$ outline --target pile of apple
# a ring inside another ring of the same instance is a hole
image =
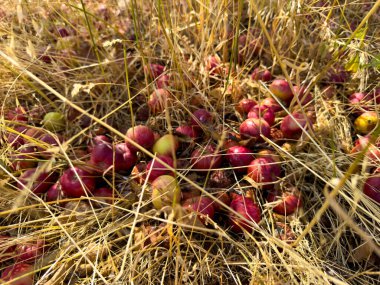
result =
[[[93,136],[84,155],[64,169],[55,169],[47,171],[44,162],[57,156],[65,139],[65,130],[69,124],[63,114],[56,112],[46,113],[40,123],[30,124],[30,116],[26,109],[20,106],[8,112],[5,117],[11,129],[5,133],[5,140],[11,148],[8,159],[11,163],[2,167],[6,170],[13,172],[18,178],[16,185],[19,191],[31,192],[48,202],[65,206],[61,200],[65,198],[97,197],[101,203],[94,205],[101,207],[116,202],[118,193],[104,182],[104,177],[117,175],[141,186],[147,185],[150,204],[159,210],[167,206],[182,206],[185,211],[196,215],[198,221],[207,227],[217,215],[227,217],[227,222],[222,225],[225,229],[236,233],[251,232],[260,221],[263,207],[276,215],[290,216],[302,206],[301,190],[284,179],[285,175],[280,156],[273,151],[266,140],[272,140],[279,144],[298,141],[304,134],[312,129],[315,118],[311,107],[315,96],[304,87],[293,85],[283,78],[272,79],[271,71],[264,69],[254,69],[251,80],[259,80],[268,85],[272,95],[258,102],[251,98],[242,99],[235,107],[241,121],[237,121],[238,128],[229,130],[227,138],[222,142],[212,139],[208,130],[215,130],[215,115],[207,109],[197,109],[188,115],[187,123],[175,127],[170,133],[157,133],[149,126],[142,123],[127,129],[125,141],[115,141],[107,134]],[[354,115],[354,125],[357,133],[363,135],[356,142],[351,153],[356,153],[369,146],[366,155],[373,163],[380,158],[379,143],[370,134],[378,124],[378,115],[372,108],[380,97],[378,89],[373,94],[355,93],[348,98],[350,109]],[[149,115],[159,115],[176,102],[170,91],[171,77],[162,65],[152,64],[144,69],[155,82],[157,89],[148,97]],[[31,270],[29,263],[35,261],[44,245],[36,244],[13,248],[7,248],[7,252],[16,252],[17,263],[3,271],[2,280],[9,280],[20,274]],[[364,182],[364,193],[380,204],[380,167]],[[230,173],[239,181],[248,180],[253,191],[235,191]],[[215,58],[209,58],[208,69],[210,73],[220,75],[220,62]],[[197,187],[189,187],[188,180],[202,187],[206,185],[205,194]],[[323,90],[328,98],[335,91],[331,85]],[[290,113],[286,111],[291,106],[299,106]],[[1,241],[11,238],[4,236]],[[217,193],[213,192],[214,187],[218,189]],[[27,281],[19,284],[32,284]]]

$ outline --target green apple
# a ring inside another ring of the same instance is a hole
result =
[[[153,152],[158,154],[160,155],[164,155],[173,156],[173,155],[177,150],[179,146],[178,138],[175,136],[170,134],[166,134],[157,140],[153,146]]]
[[[160,209],[165,206],[173,205],[179,203],[181,194],[180,188],[177,181],[173,176],[167,175],[163,175],[158,177],[153,181],[151,186],[152,188],[152,201],[153,205],[156,209]]]
[[[58,112],[50,112],[46,114],[45,115],[42,122],[44,128],[50,131],[54,131],[57,132],[63,130],[65,127],[65,118],[63,114]]]

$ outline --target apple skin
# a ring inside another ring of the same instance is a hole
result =
[[[218,168],[220,167],[222,162],[222,158],[220,154],[214,152],[216,151],[215,147],[211,145],[208,145],[204,148],[198,148],[193,151],[191,155],[191,160],[192,168],[198,170],[208,170]],[[208,172],[204,172],[205,175]]]
[[[45,129],[46,129],[53,132],[58,132],[64,129],[65,127],[66,121],[64,115],[58,112],[50,112],[46,114],[45,115],[42,122],[42,123]]]
[[[276,79],[270,84],[269,89],[277,98],[281,100],[287,104],[289,104],[292,100],[294,96],[289,84],[286,80],[282,79]]]
[[[306,89],[304,86],[300,86],[294,85],[293,88],[295,93],[294,94],[296,98],[297,96],[299,100],[302,106],[303,106],[307,104],[313,100],[313,95],[311,92],[305,93]]]
[[[208,125],[212,124],[213,118],[213,117],[210,112],[205,109],[197,109],[199,110],[194,111],[190,120],[190,124],[193,126],[195,126],[201,128],[201,126],[206,125]]]
[[[63,195],[60,184],[58,183],[56,183],[50,187],[46,193],[46,197],[45,199],[47,202],[56,201],[62,198]]]
[[[166,134],[157,140],[153,146],[152,151],[153,149],[153,153],[157,153],[158,155],[162,155],[173,156],[176,152],[179,146],[179,142],[177,137],[173,135],[170,134]]]
[[[262,135],[265,137],[269,137],[270,135],[270,125],[263,119],[254,118],[250,118],[241,123],[239,129],[241,137],[246,139],[253,138],[257,139],[259,141],[263,141],[263,140],[260,135]]]
[[[6,115],[5,118],[8,120],[22,123],[26,123],[28,122],[28,118],[27,113],[24,107],[20,106],[19,106],[11,110],[9,110]]]
[[[270,107],[275,113],[283,110],[283,109],[279,103],[273,98],[269,97],[267,97],[261,101],[261,105],[264,105]]]
[[[287,192],[287,191],[279,194],[275,191],[272,191],[268,194],[267,199],[269,202],[273,202],[278,201],[278,203],[273,207],[273,211],[276,213],[284,216],[293,214],[298,208],[302,207],[302,201],[299,195],[295,195],[297,194],[291,192]]]
[[[170,206],[174,204],[179,204],[181,196],[181,191],[179,185],[177,181],[173,176],[167,175],[163,175],[158,177],[151,183],[152,195],[152,202],[154,207],[158,210],[165,206]]]
[[[214,219],[215,209],[214,205],[215,203],[211,198],[198,196],[199,197],[195,197],[188,199],[183,203],[183,207],[188,210],[196,212],[199,220],[200,220],[204,225],[207,219],[207,215],[210,219]]]
[[[157,114],[163,112],[167,106],[171,103],[170,101],[171,95],[169,91],[165,89],[160,88],[153,91],[149,97],[148,104],[148,106],[152,114]]]
[[[379,146],[380,148],[380,143],[376,144],[371,144],[368,149],[365,155],[369,160],[372,163],[376,163],[380,161],[380,151]],[[354,146],[351,151],[351,154],[356,154],[359,152],[363,151],[370,142],[370,137],[368,136],[358,138],[354,143]]]
[[[378,114],[376,112],[372,111],[366,111],[356,118],[354,122],[355,129],[358,133],[363,134],[367,134],[373,130],[376,126],[378,122],[379,118]]]
[[[16,245],[12,245],[8,246],[6,245],[7,241],[12,241],[12,237],[5,235],[0,235],[0,264],[1,266],[3,261],[4,262],[14,257],[15,253],[14,250],[15,252]]]
[[[199,132],[199,128],[195,126],[189,125],[183,125],[178,127],[177,127],[175,131],[178,135],[180,135],[191,138],[192,139],[196,139],[200,136]]]
[[[255,100],[247,98],[245,98],[240,101],[236,107],[236,109],[241,115],[248,114],[251,109],[258,104],[257,103]]]
[[[267,82],[271,80],[272,79],[272,75],[270,71],[268,69],[260,70],[259,68],[255,68],[251,75],[251,79],[256,81],[260,80],[264,82]]]
[[[95,177],[88,172],[78,167],[73,167],[75,168],[70,168],[65,171],[62,175],[59,181],[61,186],[62,191],[66,197],[78,198],[86,195],[86,192],[91,193],[94,191],[96,184]],[[84,190],[82,186],[80,180],[81,180],[85,188]]]
[[[161,163],[156,159],[153,159],[147,164],[146,169],[146,173],[147,177],[149,174],[148,180],[151,181],[155,180],[157,178],[162,175],[166,175],[170,176],[169,174],[173,172],[169,169],[168,169]],[[174,164],[173,159],[169,156],[163,155],[157,156],[157,158],[160,159],[167,164],[173,168]]]
[[[25,263],[16,263],[4,269],[3,273],[1,275],[1,279],[11,285],[33,285],[34,281],[32,280],[34,279],[33,266],[29,264]],[[16,281],[11,281],[16,278],[28,274],[27,276],[21,278]]]
[[[363,187],[363,193],[370,198],[376,202],[380,204],[380,169],[378,168],[373,175],[366,179],[366,180]]]
[[[37,159],[36,150],[34,146],[30,145],[23,145],[16,151],[18,152],[11,156],[12,161],[13,159],[12,168],[15,170],[23,170],[31,168],[35,168],[37,165]]]
[[[16,249],[15,248],[16,255],[15,259],[20,262],[32,263],[39,258],[44,254],[44,250],[45,244],[43,240],[39,240],[34,243],[17,244]]]
[[[290,139],[298,139],[300,138],[302,134],[302,130],[298,125],[298,124],[302,126],[304,128],[307,126],[308,118],[306,117],[301,113],[296,112],[289,115],[288,115],[283,119],[281,123],[280,128],[285,138]]]
[[[24,184],[26,188],[30,182],[34,179],[30,188],[31,191],[35,194],[40,194],[44,193],[56,182],[57,178],[57,173],[53,172],[49,173],[45,172],[41,172],[38,168],[33,168],[25,171],[19,178],[20,183],[18,183],[18,187],[20,190],[24,190]]]
[[[133,141],[138,144],[142,147],[149,150],[153,145],[155,141],[154,133],[153,132],[149,127],[143,125],[139,125],[128,129],[126,136]],[[133,152],[137,152],[139,150],[136,148],[131,144],[127,141],[126,140],[126,144],[129,149]]]
[[[233,211],[231,211],[229,215],[229,219],[232,231],[236,233],[241,233],[244,229],[250,232],[252,231],[252,226],[232,212],[235,211],[249,221],[259,223],[261,219],[261,211],[258,205],[251,200],[250,198],[238,195],[237,194],[231,202],[230,207]]]
[[[276,181],[281,174],[281,169],[279,165],[272,159],[268,157],[264,157],[255,159],[249,164],[247,172],[247,176],[254,180],[255,182],[260,183],[264,183],[263,188],[267,189],[273,187],[272,183]],[[264,185],[267,184],[269,185]]]
[[[146,66],[144,66],[144,71],[148,74],[154,79],[158,77],[164,72],[165,68],[166,67],[160,64],[149,64]]]
[[[231,166],[235,168],[234,171],[239,173],[243,173],[246,172],[247,168],[250,163],[254,158],[252,151],[248,148],[243,146],[232,146],[234,147],[230,147],[227,151],[227,157],[226,157]]]
[[[104,142],[99,144],[95,145],[92,150],[90,161],[99,171],[104,172],[112,166],[114,167],[115,172],[121,173],[126,171],[133,167],[137,161],[137,157],[135,153],[131,152],[125,143],[119,143],[114,146],[109,143]]]
[[[114,193],[116,198],[116,193],[113,192],[112,188],[106,187],[101,187],[96,189],[95,189],[93,193],[93,196],[97,198],[97,200],[105,203],[112,204],[114,195]]]
[[[250,110],[248,114],[248,118],[255,118],[259,119],[261,118],[265,120],[269,125],[269,126],[273,126],[275,122],[275,113],[271,107],[264,105],[256,105]]]

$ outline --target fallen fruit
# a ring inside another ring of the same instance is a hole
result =
[[[354,124],[356,131],[362,134],[367,134],[373,130],[376,126],[378,122],[378,115],[376,112],[372,111],[367,111],[363,113],[354,121]]]
[[[254,138],[258,140],[259,141],[264,141],[261,137],[261,135],[265,137],[269,137],[270,135],[270,127],[268,123],[263,119],[251,118],[249,118],[242,123],[239,128],[240,132],[240,135],[244,138],[248,139],[249,138]]]
[[[272,183],[277,180],[281,173],[281,169],[279,165],[272,159],[268,157],[258,158],[253,160],[248,166],[247,175],[257,183],[262,184],[263,188],[268,188],[272,187]]]
[[[214,218],[215,210],[214,205],[215,203],[211,198],[198,196],[199,197],[194,197],[187,200],[183,203],[183,207],[192,211],[196,212],[199,219],[203,224],[206,222],[207,218],[213,219]]]
[[[169,176],[169,174],[173,172],[161,163],[155,158],[148,163],[146,167],[146,174],[148,178],[149,181],[152,181],[162,175],[166,175]],[[167,164],[172,167],[174,166],[173,159],[169,156],[164,155],[160,155],[156,157],[161,160]]]
[[[243,146],[232,146],[234,147],[230,147],[227,151],[227,155],[226,157],[231,166],[234,167],[234,171],[239,173],[243,173],[246,172],[247,167],[254,158],[252,151],[248,148]]]
[[[286,80],[282,79],[276,79],[270,84],[269,89],[277,98],[283,101],[288,104],[289,104],[292,99],[293,99],[294,95],[291,89],[289,84]]]
[[[58,132],[64,129],[66,123],[65,118],[63,114],[58,112],[50,112],[46,114],[45,115],[42,122],[44,128],[50,131],[54,132]]]
[[[33,271],[33,266],[29,264],[25,263],[16,263],[4,269],[3,273],[2,271],[1,279],[6,282],[10,285],[33,285],[34,274]],[[19,278],[18,280],[14,281],[11,280],[16,279]],[[25,276],[23,277],[20,276]]]
[[[143,125],[139,125],[128,129],[128,130],[126,134],[127,138],[128,138],[136,143],[142,147],[146,149],[150,149],[153,145],[155,140],[153,131],[148,127]],[[138,148],[134,147],[132,144],[127,141],[126,140],[127,147],[133,152],[137,152]]]
[[[159,155],[163,155],[174,156],[179,146],[179,142],[177,137],[168,133],[157,140],[153,146],[152,151],[153,149],[153,153],[157,153]]]
[[[295,112],[295,113],[287,115],[282,121],[280,128],[285,138],[292,139],[298,139],[302,135],[303,129],[307,126],[308,118],[306,117],[301,113]]]
[[[165,206],[170,206],[179,203],[181,197],[181,193],[180,188],[177,181],[173,176],[167,175],[163,175],[158,177],[151,183],[152,195],[152,201],[153,205],[156,209],[160,209]]]
[[[232,210],[229,216],[230,224],[231,226],[231,230],[237,233],[243,232],[243,229],[251,232],[253,228],[252,229],[251,223],[259,223],[261,219],[261,211],[258,205],[252,201],[252,199],[242,196],[236,196],[231,202],[230,206]],[[241,215],[244,219],[237,216],[233,211],[234,211]]]
[[[62,175],[59,181],[61,186],[62,191],[66,197],[78,198],[87,194],[85,193],[91,193],[94,191],[96,183],[95,181],[95,177],[88,172],[82,169],[77,167],[73,167],[66,170]]]
[[[204,148],[198,148],[193,151],[191,155],[191,160],[192,168],[198,170],[210,170],[212,169],[219,168],[222,162],[222,158],[220,154],[214,152],[216,151],[215,147],[209,144]],[[207,173],[206,171],[205,174]]]

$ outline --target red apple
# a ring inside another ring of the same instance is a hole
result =
[[[195,126],[187,125],[184,125],[177,127],[175,131],[176,133],[190,138],[195,139],[199,137],[199,129]]]
[[[16,255],[15,259],[20,262],[32,263],[37,259],[41,257],[44,253],[44,249],[45,245],[44,241],[40,240],[33,243],[18,244],[15,249]]]
[[[244,114],[248,114],[251,109],[258,104],[257,103],[255,100],[246,98],[240,101],[236,107],[236,109],[239,113],[243,115]]]
[[[251,75],[251,79],[256,81],[260,80],[264,82],[267,82],[271,80],[272,79],[272,75],[270,71],[268,69],[260,70],[259,68],[255,68]]]
[[[359,115],[365,111],[368,111],[370,106],[372,102],[371,101],[370,94],[368,94],[361,92],[356,92],[352,94],[351,94],[348,99],[351,108],[354,112],[354,113]]]
[[[196,212],[200,221],[204,224],[206,222],[207,218],[213,219],[215,213],[214,202],[211,198],[198,196],[198,197],[191,198],[187,200],[183,203],[183,207],[188,210]]]
[[[243,232],[243,228],[244,229],[251,232],[252,228],[251,223],[259,223],[261,219],[261,211],[258,205],[256,204],[249,198],[241,196],[236,196],[231,202],[230,206],[232,210],[230,214],[229,213],[229,218],[231,226],[231,230],[237,233]],[[237,216],[234,212],[240,214],[244,219]]]
[[[46,193],[46,198],[45,198],[47,202],[60,200],[61,199],[63,195],[60,184],[59,183],[55,183],[50,187]]]
[[[260,135],[262,135],[265,137],[269,137],[270,135],[270,127],[268,123],[263,119],[249,118],[242,123],[239,128],[241,137],[246,138],[255,138],[259,141],[263,141],[263,140]]]
[[[296,193],[288,192],[278,193],[275,191],[273,191],[268,194],[267,199],[269,202],[273,202],[277,201],[276,205],[273,207],[273,211],[278,214],[283,215],[290,215],[294,213],[298,208],[302,207],[302,202],[299,195],[294,194]]]
[[[370,176],[365,182],[365,183],[363,187],[363,193],[376,202],[380,204],[380,173],[378,172],[376,173],[375,171],[374,175]]]
[[[2,262],[7,261],[14,257],[14,253],[16,246],[14,245],[9,245],[8,242],[12,242],[12,238],[6,235],[0,235],[0,266]]]
[[[38,139],[46,146],[40,146],[40,143],[37,147],[38,150],[41,156],[47,159],[48,159],[52,156],[52,152],[48,151],[49,148],[57,146],[64,141],[62,136],[58,134],[55,137],[49,134],[44,134]]]
[[[148,74],[154,79],[158,77],[164,72],[165,68],[165,66],[158,64],[150,64],[146,66],[144,66],[144,71]]]
[[[269,125],[270,126],[272,126],[274,124],[275,120],[275,113],[271,107],[264,105],[256,105],[250,110],[248,114],[248,118],[264,119]]]
[[[60,179],[61,189],[65,196],[74,198],[78,198],[86,195],[86,192],[91,194],[94,190],[96,185],[95,177],[88,172],[82,169],[77,167],[66,169]]]
[[[30,168],[33,168],[37,166],[36,150],[34,146],[28,145],[22,145],[17,151],[15,154],[11,156],[12,162],[13,160],[12,167],[16,170],[22,170]]]
[[[215,75],[222,75],[224,72],[224,70],[221,64],[219,57],[215,56],[208,56],[208,58],[206,60],[206,70],[210,72],[210,74]]]
[[[313,100],[313,96],[312,93],[308,92],[309,93],[305,93],[306,89],[304,86],[299,86],[295,85],[296,86],[293,86],[294,92],[295,97],[298,97],[300,102],[302,106],[307,104],[308,103]]]
[[[252,151],[248,148],[243,146],[233,146],[227,150],[227,159],[232,167],[235,167],[235,171],[239,173],[241,173],[246,172],[246,169],[250,163],[254,158]]]
[[[19,106],[12,110],[9,110],[5,117],[7,120],[19,122],[24,123],[28,122],[28,118],[26,110],[21,106]]]
[[[150,96],[148,101],[148,105],[150,110],[153,114],[157,114],[163,112],[167,107],[170,103],[170,99],[171,95],[169,91],[165,89],[157,89],[153,91],[153,92]]]
[[[152,130],[148,127],[143,125],[139,125],[128,129],[126,136],[131,140],[138,144],[142,147],[146,149],[150,149],[153,145],[155,141],[154,138],[154,134]],[[126,140],[127,147],[133,152],[137,152],[138,150],[137,148],[127,141]]]
[[[111,143],[111,139],[108,137],[104,135],[98,135],[93,138],[92,139],[88,147],[89,152],[91,152],[94,147],[95,146],[102,143]]]
[[[165,74],[162,74],[156,79],[155,84],[157,88],[161,89],[166,88],[170,86],[171,79],[169,75]]]
[[[9,132],[7,135],[7,141],[12,147],[17,148],[24,144],[25,144],[25,140],[22,136],[21,134],[26,134],[27,130],[28,130],[27,127],[21,126],[19,126],[14,128],[15,132]]]
[[[34,274],[33,271],[34,270],[32,265],[25,263],[17,263],[8,267],[2,272],[1,279],[11,285],[33,285]],[[11,281],[14,279],[19,279],[15,281]],[[25,276],[23,277],[20,276]]]
[[[306,117],[301,113],[296,112],[294,113],[286,116],[283,120],[281,124],[280,128],[285,138],[292,139],[297,139],[301,136],[302,132],[302,128],[304,128],[307,126],[308,118]]]
[[[210,112],[209,112],[205,109],[199,109],[194,112],[193,113],[191,119],[191,125],[195,126],[199,126],[212,124],[213,118]]]
[[[261,105],[264,105],[270,107],[275,113],[283,110],[283,109],[279,103],[273,98],[269,97],[267,97],[261,101]]]
[[[368,136],[364,136],[359,138],[355,141],[354,146],[351,151],[351,154],[355,154],[364,150],[366,146],[370,143],[370,139]],[[380,161],[380,150],[378,146],[379,145],[375,145],[371,144],[368,149],[365,155],[371,162],[375,163]]]
[[[191,155],[191,160],[192,168],[198,170],[209,170],[217,168],[219,168],[222,162],[222,158],[220,154],[214,152],[216,151],[215,147],[211,145],[208,145],[204,148],[198,148],[193,151]]]
[[[158,177],[162,175],[167,175],[171,173],[172,173],[172,171],[166,167],[156,159],[153,159],[147,164],[146,171],[149,181],[153,181],[154,180]],[[173,160],[170,156],[162,155],[157,156],[157,157],[170,166],[173,167]]]
[[[275,96],[284,102],[288,104],[289,104],[292,99],[293,99],[294,95],[291,89],[289,84],[286,80],[282,79],[275,79],[271,84],[269,87],[270,90],[273,94]]]
[[[265,188],[269,188],[272,186],[269,183],[275,182],[281,174],[281,169],[279,165],[274,161],[271,158],[267,157],[266,158],[262,157],[264,158],[259,158],[255,159],[249,164],[247,172],[248,177],[249,177],[258,183],[264,183],[263,187]]]
[[[35,194],[39,194],[44,193],[56,182],[57,178],[57,174],[53,172],[49,173],[45,172],[43,172],[38,168],[31,168],[33,169],[26,170],[19,178],[18,188],[21,190],[27,189],[24,187],[30,187],[29,189]]]
[[[93,196],[97,198],[96,200],[106,203],[111,204],[113,203],[113,197],[117,196],[116,195],[111,188],[107,187],[102,187],[94,190],[93,195]]]

